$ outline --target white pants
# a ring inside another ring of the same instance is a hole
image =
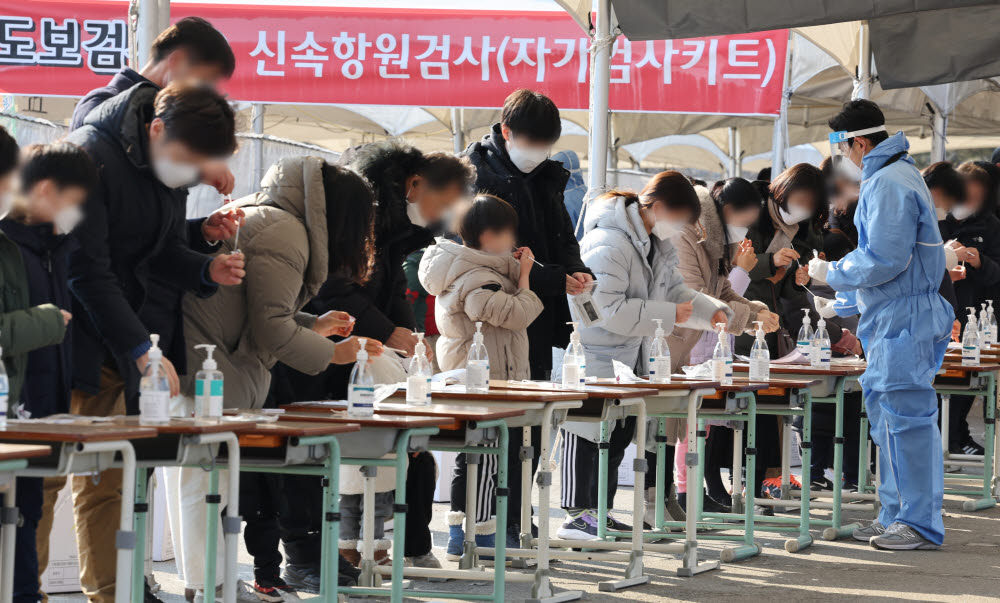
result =
[[[170,528],[179,574],[187,589],[203,589],[205,577],[206,530],[207,512],[205,498],[209,491],[210,473],[198,467],[165,468],[165,482]],[[217,540],[216,568],[216,586],[222,584],[225,551],[221,527],[221,512],[227,503],[227,471],[219,469],[219,492],[222,501],[218,507],[220,515],[219,527],[215,536]],[[193,412],[194,398],[179,396],[172,399],[172,415],[177,416],[189,416]]]

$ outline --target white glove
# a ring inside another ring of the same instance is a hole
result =
[[[833,318],[836,314],[834,308],[835,300],[818,297],[814,297],[814,306],[818,314],[825,319]]]
[[[944,250],[946,261],[946,270],[951,270],[958,265],[958,260],[957,255],[954,249],[945,245]]]
[[[817,258],[813,258],[808,264],[808,275],[814,280],[822,283],[826,283],[826,278],[830,263],[824,260]]]

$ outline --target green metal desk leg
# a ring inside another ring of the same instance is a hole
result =
[[[721,552],[720,557],[722,561],[727,563],[741,560],[758,555],[762,549],[754,540],[754,525],[755,520],[754,501],[755,494],[754,489],[756,466],[756,396],[752,393],[748,393],[747,398],[748,402],[746,430],[747,436],[745,469],[746,473],[747,495],[744,501],[744,544],[738,547],[725,549]],[[738,475],[734,481],[734,491],[739,479]]]
[[[861,527],[859,523],[852,523],[843,527],[841,518],[842,512],[843,470],[844,394],[846,383],[846,377],[839,377],[836,382],[835,389],[835,426],[834,449],[834,466],[833,470],[831,526],[824,529],[823,536],[825,540],[837,540],[851,535],[856,528]],[[861,479],[861,474],[859,474],[859,482]]]
[[[609,512],[608,508],[614,501],[607,501],[609,461],[609,452],[607,447],[609,440],[609,433],[610,429],[607,421],[603,421],[600,425],[599,455],[598,476],[598,518],[598,537],[601,541],[607,538],[607,523],[605,519]]]
[[[327,443],[329,454],[324,467],[326,471],[325,484],[323,490],[324,514],[322,522],[322,530],[321,549],[323,553],[323,560],[320,573],[320,594],[323,601],[332,603],[336,601],[339,576],[339,486],[340,450],[339,443],[335,438],[331,438]]]
[[[145,547],[147,507],[148,468],[140,467],[136,469],[133,524],[135,536],[135,547],[133,551],[133,561],[131,587],[131,600],[136,603],[143,603],[144,599],[145,564]]]
[[[974,511],[994,507],[997,503],[992,493],[993,461],[995,438],[996,392],[996,378],[994,373],[986,373],[987,387],[983,402],[984,407],[985,423],[983,467],[983,478],[982,497],[978,499],[968,500],[963,503],[963,509],[967,511]]]
[[[694,482],[692,486],[689,475],[689,485],[700,490],[704,490],[704,477],[706,461],[705,450],[706,452],[706,439],[707,435],[705,419],[699,418],[696,432],[697,436],[696,449],[699,460]],[[704,504],[705,495],[699,494],[698,499],[699,503],[696,510],[696,522],[703,522]]]
[[[666,476],[667,467],[666,466],[666,421],[665,417],[658,417],[657,422],[657,449],[656,453],[657,463],[655,478],[654,524],[653,529],[658,530],[664,529],[665,513],[665,500],[669,496],[669,492],[665,492]],[[671,466],[670,471],[674,470]]]
[[[494,603],[503,603],[505,595],[506,547],[506,533],[509,495],[508,488],[508,446],[509,436],[507,424],[501,422],[497,426],[499,430],[499,437],[497,443],[498,448],[496,506],[496,526],[494,574]]]
[[[219,508],[220,498],[218,493],[219,487],[219,476],[218,469],[214,467],[209,471],[209,488],[205,499],[206,503],[206,550],[204,587],[205,598],[214,597],[216,582],[218,539]]]
[[[813,542],[810,532],[810,491],[811,481],[810,477],[811,465],[811,446],[812,400],[810,391],[806,390],[802,393],[804,410],[803,419],[801,464],[802,468],[802,485],[800,501],[800,521],[799,536],[795,539],[786,540],[785,547],[787,552],[794,553],[810,546]]]

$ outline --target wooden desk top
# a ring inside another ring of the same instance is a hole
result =
[[[442,427],[452,425],[454,420],[448,417],[387,415],[377,413],[371,417],[349,417],[345,411],[331,411],[327,413],[301,412],[288,412],[277,415],[280,421],[344,423],[355,423],[360,425],[362,429],[366,427],[382,427],[400,429],[405,429],[425,427]]]
[[[508,387],[497,387],[492,383],[500,383],[491,381],[490,391],[486,393],[476,393],[461,391],[431,391],[432,405],[434,400],[478,401],[503,402],[556,402],[579,401],[587,398],[584,392],[578,392],[524,388],[525,389],[515,389]],[[405,389],[399,389],[391,398],[405,397]]]
[[[173,418],[166,423],[151,425],[144,425],[139,422],[139,417],[135,416],[114,417],[109,424],[119,426],[127,426],[132,428],[147,427],[155,429],[158,433],[165,434],[191,435],[229,432],[240,433],[254,427],[257,423],[251,419],[238,421],[228,419],[222,420],[211,418]]]
[[[794,375],[823,376],[837,377],[856,376],[861,376],[866,370],[865,366],[855,366],[839,365],[835,364],[829,369],[824,370],[803,364],[777,364],[771,363],[770,370],[771,374]],[[749,366],[745,363],[734,363],[734,369],[743,372],[749,372]]]
[[[965,366],[958,362],[949,362],[945,361],[942,366],[942,370],[949,372],[967,374],[971,373],[1000,371],[1000,364],[994,363],[983,363],[971,366]]]
[[[51,454],[51,447],[44,445],[10,444],[6,444],[0,443],[0,461],[20,460],[47,456]]]
[[[403,403],[384,401],[376,404],[376,413],[381,415],[445,417],[457,421],[483,421],[522,416],[526,413],[523,409],[508,408],[502,403],[496,405],[486,406],[455,404],[434,404],[423,406],[410,405]],[[305,402],[288,405],[284,407],[287,411],[318,413],[338,412],[346,410],[346,403],[337,401],[327,402]]]
[[[587,399],[601,398],[626,399],[657,395],[657,390],[648,387],[636,389],[622,388],[621,387],[587,383],[581,390],[564,389],[560,384],[554,384],[550,382],[538,382],[491,380],[490,385],[491,390],[519,392],[523,391],[538,392],[576,392],[577,400],[582,393]]]
[[[90,423],[84,419],[71,423],[61,423],[49,422],[44,419],[31,419],[27,420],[9,420],[6,426],[0,429],[0,441],[83,442],[91,442],[125,440],[131,440],[156,437],[157,433],[156,429],[151,427],[136,427],[117,425],[108,422]]]
[[[303,437],[335,435],[360,431],[362,427],[357,423],[339,423],[310,420],[306,421],[300,420],[285,420],[272,422],[257,422],[249,429],[242,431],[240,435],[251,435],[293,437]]]

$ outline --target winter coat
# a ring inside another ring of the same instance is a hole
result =
[[[686,325],[691,329],[711,330],[711,317],[720,309],[731,319],[734,312],[723,303],[689,288],[685,283],[678,267],[677,251],[669,240],[659,240],[649,235],[640,216],[638,202],[626,203],[626,197],[613,197],[591,205],[585,217],[585,236],[581,242],[582,258],[594,272],[597,282],[593,292],[593,299],[604,319],[598,324],[580,329],[580,338],[585,350],[588,376],[614,377],[612,360],[618,360],[643,376],[647,371],[646,351],[656,328],[653,319],[661,319],[665,333],[671,333],[675,325],[676,304],[693,301],[693,313]],[[598,423],[568,422],[564,429],[596,442]],[[647,259],[653,249],[652,266]]]
[[[439,364],[444,371],[464,368],[476,329],[475,322],[482,321],[483,340],[490,362],[490,377],[496,379],[527,379],[531,376],[528,360],[529,342],[526,330],[542,311],[542,302],[532,290],[518,288],[520,264],[511,254],[500,256],[473,249],[446,239],[441,238],[425,251],[419,270],[420,281],[430,294],[437,296],[435,317],[441,336],[438,341],[436,351]]]
[[[375,228],[375,261],[369,280],[363,285],[344,275],[331,274],[305,310],[318,316],[332,310],[347,312],[356,319],[353,331],[354,336],[373,338],[385,343],[396,327],[415,329],[416,323],[413,309],[406,297],[406,276],[402,264],[409,254],[432,243],[434,238],[429,229],[412,224],[406,215],[405,180],[385,166],[394,162],[395,147],[387,146],[383,153],[361,153],[351,167],[371,183],[378,203]],[[319,376],[307,376],[280,364],[275,370],[274,400],[279,403],[308,400],[345,398],[352,365],[332,365]]]
[[[424,333],[425,337],[429,337],[440,334],[435,321],[435,297],[427,292],[419,280],[419,265],[425,250],[421,249],[410,254],[404,261],[403,265],[406,278],[406,296],[414,311],[416,331]]]
[[[700,194],[701,208],[700,229],[695,226],[688,226],[680,237],[675,241],[681,274],[687,287],[704,293],[727,304],[733,313],[727,327],[727,332],[738,335],[754,328],[753,322],[761,310],[767,310],[767,305],[761,302],[748,300],[734,291],[727,276],[719,273],[723,270],[725,256],[731,257],[738,247],[738,242],[725,246],[724,226],[714,202],[704,189],[700,189],[706,194]],[[688,364],[691,351],[705,331],[678,327],[668,338],[671,354],[671,360],[674,368]]]
[[[2,357],[9,381],[7,416],[13,417],[23,399],[22,395],[30,352],[58,344],[62,341],[66,330],[60,308],[51,303],[32,306],[30,302],[30,282],[21,251],[13,240],[0,232],[0,305],[0,345],[2,349]]]
[[[582,228],[576,228],[583,209],[584,203],[588,190],[581,167],[579,156],[573,150],[567,150],[554,154],[551,158],[562,163],[563,167],[569,171],[569,178],[564,191],[564,203],[571,222],[574,226],[574,233],[578,241],[582,239],[584,233]]]
[[[183,290],[210,297],[219,287],[207,278],[211,257],[190,248],[186,215],[187,189],[169,189],[156,178],[149,161],[147,124],[153,119],[153,101],[158,89],[150,84],[138,84],[89,112],[84,126],[68,135],[66,140],[85,149],[97,165],[100,181],[83,206],[85,217],[74,233],[81,246],[69,256],[69,285],[74,296],[73,345],[74,386],[92,394],[99,390],[101,366],[110,359],[126,383],[126,403],[130,412],[136,413],[139,375],[135,362],[152,333],[159,333],[167,357],[183,372],[185,348],[180,301]],[[154,276],[160,284],[152,289]]]
[[[581,259],[580,247],[574,234],[574,227],[564,204],[564,193],[570,174],[558,161],[546,160],[529,174],[524,174],[510,161],[499,124],[495,124],[490,132],[481,141],[471,144],[464,153],[477,169],[476,189],[496,196],[510,203],[519,216],[518,245],[529,247],[542,266],[535,265],[530,276],[530,288],[541,298],[544,308],[542,313],[528,328],[530,364],[533,378],[547,376],[552,367],[551,347],[566,347],[571,329],[565,323],[571,319],[565,293],[565,279],[568,274],[590,271]]]
[[[960,222],[956,220],[950,215],[943,221],[939,222],[942,239],[947,240],[955,239],[965,247],[978,249],[980,256],[981,265],[978,269],[965,261],[966,279],[953,282],[958,309],[956,316],[964,326],[968,316],[966,307],[975,307],[977,319],[981,308],[980,304],[989,299],[997,300],[1000,292],[1000,220],[991,212],[981,211]]]
[[[263,406],[270,386],[270,370],[278,360],[303,373],[314,375],[327,369],[334,353],[334,342],[312,331],[317,316],[300,311],[327,279],[329,257],[326,207],[321,158],[300,156],[282,159],[268,170],[261,183],[262,191],[236,201],[246,214],[245,224],[239,232],[239,246],[246,259],[246,277],[240,286],[225,287],[216,295],[207,299],[189,295],[184,298],[185,337],[194,344],[208,343],[217,346],[214,356],[225,377],[224,406],[228,408],[258,408]],[[190,374],[182,379],[182,393],[193,396],[194,378]],[[223,242],[220,252],[229,252],[236,241]]]
[[[759,261],[750,272],[751,283],[744,295],[746,299],[764,303],[773,312],[778,313],[781,326],[788,330],[791,337],[795,338],[802,323],[803,308],[809,308],[813,326],[817,324],[818,316],[814,309],[812,298],[804,288],[795,284],[794,274],[797,267],[795,263],[779,268],[773,262],[774,250],[768,251],[769,246],[778,231],[768,207],[775,204],[774,199],[768,199],[757,223],[750,227],[747,237],[752,243]],[[800,254],[802,265],[806,265],[813,255],[813,250],[823,251],[823,239],[822,232],[814,228],[808,220],[798,224],[798,229],[791,242],[791,247]],[[736,336],[736,354],[748,355],[754,340],[752,335]],[[773,358],[777,356],[778,350],[776,334],[766,334],[766,341]],[[835,343],[839,335],[839,329],[836,334],[831,330],[831,340]]]
[[[19,398],[27,417],[40,418],[53,414],[69,412],[72,383],[71,331],[61,327],[61,314],[51,308],[72,309],[72,296],[69,290],[67,274],[67,253],[75,247],[75,240],[69,235],[55,235],[51,224],[29,225],[8,218],[0,222],[0,227],[5,235],[19,247],[25,275],[27,279],[28,308],[45,308],[46,324],[54,333],[66,333],[53,344],[34,349],[28,353],[24,384]],[[3,351],[7,352],[6,342]],[[5,275],[3,282],[8,283]]]

